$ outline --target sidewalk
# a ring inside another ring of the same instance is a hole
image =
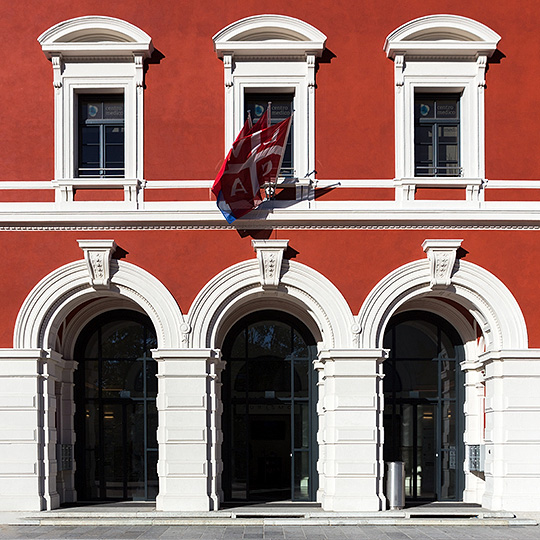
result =
[[[237,526],[233,525],[215,526],[141,526],[137,525],[108,527],[104,526],[0,526],[0,539],[49,539],[122,540],[149,539],[212,540],[338,540],[501,540],[540,540],[540,528],[533,526],[400,526],[325,526],[321,525],[309,526]]]

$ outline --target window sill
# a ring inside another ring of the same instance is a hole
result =
[[[100,190],[123,189],[124,197],[121,203],[134,208],[138,208],[139,193],[146,184],[145,180],[122,178],[67,178],[69,179],[52,180],[52,184],[55,190],[55,200],[57,204],[69,204],[75,202],[75,192],[78,190]]]
[[[482,189],[485,183],[485,179],[479,178],[449,177],[414,177],[410,178],[395,178],[394,185],[396,189],[396,200],[401,201],[415,201],[416,188],[454,189],[464,188],[466,194],[465,201],[480,201],[481,194],[484,193]]]

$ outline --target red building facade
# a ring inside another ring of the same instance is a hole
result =
[[[10,42],[10,59],[2,75],[4,99],[0,185],[0,238],[4,259],[0,337],[0,503],[5,510],[43,510],[78,500],[156,499],[159,510],[216,510],[224,501],[317,500],[326,510],[385,510],[384,462],[405,461],[407,497],[413,500],[464,500],[495,509],[537,509],[540,401],[534,388],[540,372],[540,296],[533,278],[539,233],[540,163],[535,147],[537,77],[529,59],[537,40],[536,14],[530,5],[512,10],[499,1],[486,12],[480,4],[334,5],[329,9],[303,2],[273,4],[271,16],[252,3],[199,5],[171,2],[155,7],[124,1],[116,5],[54,2],[34,10],[14,9],[1,25]],[[209,189],[251,103],[288,103],[294,114],[290,170],[279,181],[273,198],[229,226],[217,209]]]

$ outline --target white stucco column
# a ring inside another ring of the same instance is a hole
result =
[[[540,506],[540,437],[540,401],[539,397],[540,377],[540,350],[505,350],[487,353],[479,357],[485,367],[486,401],[486,460],[485,467],[486,487],[482,502],[484,506],[493,510],[506,510],[537,511]]]
[[[56,488],[57,465],[56,460],[56,404],[55,391],[58,375],[61,370],[60,359],[50,358],[49,353],[41,349],[0,349],[0,509],[6,511],[14,510],[35,511],[56,508],[59,504],[59,497]]]
[[[205,511],[217,509],[220,492],[218,481],[221,467],[221,458],[219,451],[220,434],[218,413],[220,388],[217,380],[222,367],[218,351],[210,349],[159,349],[152,352],[158,363],[158,394],[157,398],[158,418],[158,441],[159,453],[158,462],[159,492],[156,502],[157,509],[164,511]]]
[[[464,373],[464,416],[465,420],[464,429],[465,459],[465,483],[463,495],[463,501],[468,503],[481,504],[483,495],[485,490],[485,475],[483,471],[471,471],[467,453],[468,445],[484,445],[484,409],[485,403],[484,394],[485,390],[484,377],[484,363],[476,361],[472,362],[465,361],[461,363],[461,368]]]
[[[322,371],[323,385],[320,407],[323,418],[319,428],[320,459],[319,468],[323,480],[318,496],[324,510],[331,511],[375,511],[385,509],[385,499],[382,492],[384,468],[382,459],[383,423],[382,363],[387,353],[381,349],[335,349],[321,352],[315,367]]]
[[[68,503],[77,501],[74,478],[75,469],[74,452],[75,439],[74,422],[75,407],[74,398],[74,371],[77,367],[77,362],[63,359],[61,363],[62,368],[58,375],[60,381],[55,383],[56,389],[56,416],[58,424],[57,429],[57,489],[61,503]]]

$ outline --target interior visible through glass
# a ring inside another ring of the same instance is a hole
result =
[[[390,356],[383,364],[385,377],[383,381],[385,398],[384,419],[384,462],[401,461],[405,463],[405,494],[408,499],[441,500],[459,500],[463,481],[463,467],[464,451],[463,444],[462,393],[461,372],[459,364],[462,345],[456,331],[440,317],[426,312],[406,312],[391,319],[384,337],[384,347],[390,349]]]
[[[158,486],[157,473],[157,418],[156,399],[157,393],[156,364],[149,351],[157,345],[155,332],[149,318],[138,313],[125,310],[118,310],[101,315],[92,321],[81,334],[76,347],[76,359],[79,365],[76,375],[76,419],[77,441],[75,450],[77,463],[76,480],[79,500],[151,500],[156,498]]]
[[[227,363],[223,379],[224,482],[225,500],[247,501],[294,500],[313,500],[315,491],[314,464],[316,459],[314,417],[314,381],[312,376],[314,347],[313,338],[300,322],[279,312],[259,312],[241,321],[231,330],[224,346],[224,353]]]

